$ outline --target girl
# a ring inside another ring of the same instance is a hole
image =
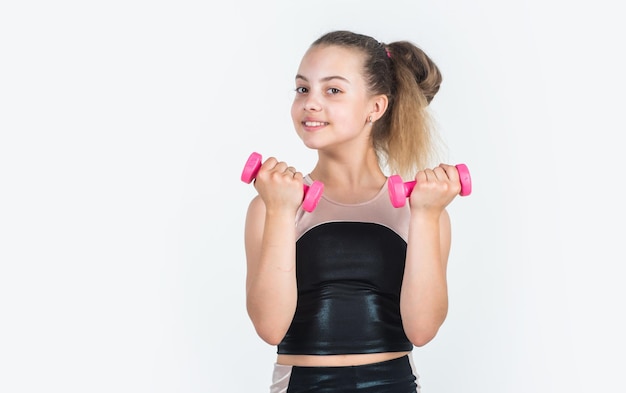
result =
[[[287,164],[270,157],[263,162],[254,182],[258,195],[249,204],[245,228],[247,310],[258,335],[269,344],[278,346],[271,392],[403,392],[418,392],[419,385],[410,354],[414,346],[422,346],[431,341],[446,318],[448,306],[446,272],[451,240],[450,218],[445,208],[461,190],[456,167],[442,164],[431,169],[425,169],[434,152],[434,136],[429,126],[427,108],[440,86],[441,76],[437,67],[423,51],[405,40],[384,45],[371,37],[346,31],[335,31],[323,35],[312,44],[302,59],[295,80],[296,88],[291,113],[295,129],[305,146],[318,151],[318,160],[312,171],[305,176]],[[386,169],[418,180],[407,205],[395,209],[389,201]],[[324,183],[324,195],[311,213],[302,210],[303,183],[311,184],[315,179]]]

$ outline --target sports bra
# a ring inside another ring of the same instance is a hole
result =
[[[391,205],[386,184],[372,200],[357,204],[341,204],[323,196],[313,212],[306,212],[300,208],[296,217],[296,274],[298,293],[296,310],[289,329],[277,348],[279,354],[301,354],[324,355],[410,351],[414,347],[404,332],[400,312],[400,292],[404,270],[410,214],[409,207],[395,208]],[[311,177],[305,176],[305,182],[311,185]]]

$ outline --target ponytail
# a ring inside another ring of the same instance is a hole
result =
[[[385,94],[388,98],[388,108],[384,115],[373,124],[371,138],[380,163],[391,172],[406,177],[413,178],[417,170],[425,169],[437,155],[436,137],[431,116],[427,107],[438,91],[442,80],[441,73],[433,61],[418,47],[407,41],[398,41],[386,45],[368,36],[347,31],[335,31],[326,34],[316,40],[312,45],[334,45],[356,49],[365,54],[364,75],[371,95]]]

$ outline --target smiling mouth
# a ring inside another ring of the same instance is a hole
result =
[[[318,127],[328,125],[328,123],[327,122],[311,121],[306,121],[302,123],[307,127]]]

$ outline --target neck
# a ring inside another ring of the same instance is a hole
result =
[[[365,150],[360,154],[335,154],[318,151],[318,161],[311,174],[311,178],[324,183],[324,194],[334,200],[349,203],[355,203],[368,200],[377,194],[386,181],[386,177],[379,165],[374,149]]]

